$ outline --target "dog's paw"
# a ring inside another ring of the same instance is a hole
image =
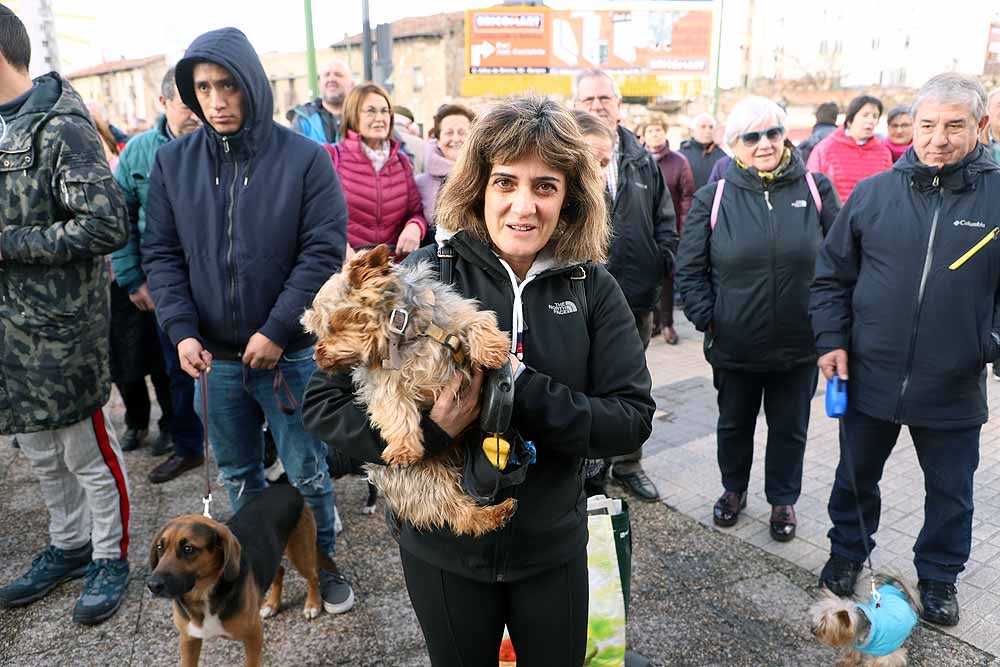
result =
[[[376,511],[377,506],[374,503],[370,505],[367,504],[362,507],[361,513],[367,515],[373,515]]]
[[[423,450],[422,446],[418,452],[413,449],[401,446],[395,446],[389,445],[382,453],[382,458],[388,465],[395,466],[410,466],[420,461],[423,457]]]
[[[265,605],[261,607],[259,614],[260,613],[261,618],[269,618],[274,616],[277,614],[277,610],[269,605]]]
[[[303,610],[303,615],[307,620],[311,620],[319,617],[321,613],[321,608],[317,607],[312,607],[306,606]]]

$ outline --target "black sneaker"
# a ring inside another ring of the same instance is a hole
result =
[[[145,440],[148,434],[148,429],[127,429],[127,430],[120,443],[122,451],[132,451],[140,447]]]
[[[161,430],[153,444],[151,450],[151,455],[156,456],[160,456],[173,453],[175,449],[171,434],[167,431]]]
[[[352,587],[346,578],[342,574],[320,570],[319,575],[319,584],[324,610],[331,614],[339,614],[347,612],[354,606],[355,598]]]
[[[858,577],[862,568],[862,563],[853,561],[836,554],[832,554],[824,566],[820,576],[820,585],[824,586],[836,595],[842,597],[848,597],[853,595]]]
[[[66,581],[84,576],[92,559],[92,548],[89,542],[85,546],[72,550],[63,550],[50,545],[33,559],[30,569],[20,578],[0,588],[0,607],[20,607],[41,599],[61,583]]]
[[[84,589],[73,610],[73,621],[86,625],[98,624],[111,617],[118,610],[125,596],[129,572],[129,563],[121,559],[95,559],[87,569]]]
[[[944,626],[954,626],[959,623],[960,617],[956,586],[949,582],[933,580],[919,580],[918,585],[923,609],[922,618],[929,622]]]

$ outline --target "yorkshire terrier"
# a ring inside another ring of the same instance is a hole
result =
[[[812,632],[823,645],[844,649],[835,667],[906,667],[907,653],[903,645],[917,623],[922,608],[913,591],[901,581],[888,575],[877,575],[876,582],[880,600],[864,605],[853,599],[841,598],[824,588],[819,599],[809,609]]]
[[[456,534],[480,536],[504,526],[516,510],[513,498],[492,506],[481,506],[461,488],[465,451],[455,446],[436,457],[425,459],[420,414],[431,407],[442,392],[447,390],[456,370],[464,375],[463,388],[468,386],[474,364],[488,370],[499,368],[508,362],[509,338],[498,329],[494,313],[478,310],[476,301],[464,298],[438,280],[436,271],[425,261],[413,266],[391,265],[388,249],[383,244],[369,251],[356,253],[320,290],[301,320],[306,329],[318,337],[315,353],[317,367],[329,371],[351,368],[358,401],[367,406],[369,418],[387,444],[381,456],[387,465],[366,465],[369,477],[386,498],[395,515],[422,531],[447,526]]]

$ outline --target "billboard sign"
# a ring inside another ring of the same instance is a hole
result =
[[[503,7],[466,11],[466,41],[468,66],[471,74],[569,73],[575,70],[597,67],[626,74],[689,75],[708,75],[711,59],[713,16],[711,10],[661,9],[646,5],[636,9],[596,10],[553,10],[546,7]]]

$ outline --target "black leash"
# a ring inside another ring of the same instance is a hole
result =
[[[207,370],[202,370],[199,375],[199,379],[201,395],[203,431],[204,463],[205,477],[205,489],[202,501],[204,507],[202,515],[211,520],[210,507],[212,499],[210,473],[210,457],[209,424],[208,387]]]

